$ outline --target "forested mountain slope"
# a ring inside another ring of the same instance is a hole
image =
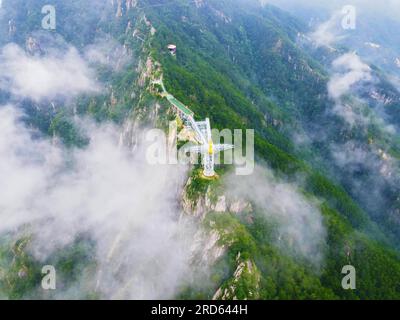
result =
[[[250,120],[251,126],[259,129],[257,122],[264,120],[267,129],[257,130],[270,143],[291,155],[302,153],[310,161],[322,158],[320,162],[315,162],[314,165],[325,167],[326,172],[332,179],[339,178],[338,182],[348,186],[347,190],[359,203],[368,212],[379,221],[387,219],[381,211],[390,211],[394,214],[398,207],[396,196],[398,190],[393,181],[387,183],[379,193],[387,193],[388,197],[381,199],[370,197],[382,207],[375,208],[367,201],[365,193],[358,196],[349,184],[348,179],[359,181],[359,189],[368,192],[370,183],[362,180],[377,176],[368,166],[362,167],[354,173],[343,173],[344,167],[333,168],[336,164],[330,148],[336,145],[340,146],[350,142],[359,145],[361,149],[376,148],[393,154],[396,159],[398,147],[396,135],[388,134],[378,120],[349,126],[341,116],[330,110],[335,109],[335,102],[328,94],[329,71],[323,68],[324,61],[320,64],[307,53],[309,49],[301,50],[297,44],[299,33],[306,32],[303,26],[277,9],[268,6],[261,10],[251,10],[246,6],[240,11],[225,10],[223,15],[217,11],[222,4],[212,4],[212,10],[205,4],[196,9],[190,6],[183,7],[182,12],[168,8],[157,10],[168,20],[163,20],[165,25],[157,34],[162,44],[156,52],[162,52],[162,46],[172,38],[182,36],[174,42],[179,42],[180,54],[178,60],[168,59],[163,62],[166,74],[170,73],[166,80],[181,99],[194,107],[202,115],[223,117],[228,115],[224,108],[225,104]],[[374,87],[368,87],[359,95],[369,98],[368,102],[374,109],[379,109],[380,97],[391,96],[389,104],[384,105],[393,115],[398,113],[398,92],[383,79]],[[237,95],[230,93],[227,100],[212,101],[213,93],[219,92],[226,82],[233,85],[225,90],[234,91],[232,86],[236,86],[247,100],[247,106],[241,108],[246,102]],[[293,142],[296,138],[301,140],[303,134],[311,140],[309,145],[299,144],[294,147]],[[209,94],[205,97],[197,94],[196,89],[203,85]],[[283,166],[287,160],[279,159],[274,165]],[[263,115],[245,115],[255,109]],[[200,23],[198,13],[204,11],[204,20]],[[331,54],[330,61],[340,56],[339,52]],[[210,81],[213,74],[226,76]],[[275,157],[275,152],[266,152],[266,157]],[[390,229],[394,222],[390,217],[387,225]],[[180,32],[179,27],[186,23],[187,28]],[[215,118],[217,123],[226,123],[223,119]],[[307,156],[305,150],[313,150],[313,154]],[[297,164],[291,164],[286,170],[290,170]],[[390,116],[391,122],[395,122],[395,116]],[[355,105],[365,103],[354,101]],[[377,145],[371,147],[371,140]],[[354,112],[371,112],[366,110]],[[171,35],[165,37],[164,32]],[[210,105],[203,109],[202,105]],[[275,134],[279,131],[279,139]],[[259,152],[263,152],[263,148],[259,148]],[[377,72],[377,78],[382,76]],[[180,86],[185,86],[180,92]],[[190,93],[184,95],[181,91]]]
[[[331,111],[338,103],[330,95],[328,88],[331,78],[330,62],[341,56],[341,52],[316,52],[307,44],[299,44],[300,38],[309,31],[304,23],[273,6],[261,6],[258,1],[221,0],[171,1],[152,0],[126,1],[56,1],[59,28],[52,34],[40,29],[40,9],[46,1],[30,0],[26,1],[5,1],[0,23],[2,35],[1,44],[17,43],[27,54],[41,59],[52,54],[54,48],[61,50],[72,46],[87,59],[103,89],[94,93],[81,93],[72,99],[56,96],[38,101],[31,97],[20,97],[3,86],[0,91],[1,105],[13,103],[25,112],[24,122],[30,127],[42,130],[40,135],[62,140],[67,152],[90,147],[90,140],[79,117],[88,117],[100,123],[113,122],[122,132],[120,141],[134,151],[138,128],[149,126],[165,128],[167,121],[175,117],[168,103],[159,94],[153,82],[161,76],[168,91],[192,109],[198,119],[210,118],[213,127],[220,129],[255,129],[255,149],[258,166],[254,174],[248,177],[233,176],[231,166],[218,167],[219,180],[208,181],[200,178],[198,166],[191,168],[179,193],[179,205],[175,217],[190,216],[203,240],[196,243],[201,253],[190,260],[189,268],[195,270],[205,263],[209,267],[199,279],[193,275],[170,290],[161,290],[156,297],[166,298],[243,299],[394,299],[400,297],[400,259],[397,245],[400,232],[397,161],[399,156],[397,128],[388,133],[380,120],[349,125],[343,117]],[[102,290],[90,276],[103,266],[94,252],[100,245],[83,231],[78,237],[44,260],[60,270],[62,291],[49,298],[75,295],[81,298],[150,297],[155,295],[128,286],[135,279],[146,276],[145,268],[133,268],[124,291],[109,292]],[[35,235],[29,231],[11,230],[1,233],[0,262],[0,297],[15,298],[44,297],[39,288],[41,262],[28,245]],[[364,166],[357,162],[345,167],[337,161],[337,149],[350,144],[349,152],[363,150],[379,164],[390,156],[394,164],[386,178],[377,175],[383,168]],[[360,92],[371,99],[371,104],[351,93],[342,98],[346,104],[357,107],[361,114],[371,112],[375,120],[371,88]],[[357,271],[357,290],[343,290],[341,285],[343,265],[353,264]],[[124,274],[132,265],[141,266],[140,251],[132,247],[133,257],[126,266],[123,259],[111,267]],[[387,95],[400,96],[394,87],[380,83],[380,97]],[[105,49],[106,62],[89,54],[92,47]],[[381,187],[367,199],[365,193],[373,183]],[[171,55],[166,47],[172,43],[178,47],[176,56]],[[174,279],[179,270],[173,264],[167,276]],[[171,249],[168,259],[177,262],[180,258]],[[7,27],[12,19],[17,30],[11,33]],[[372,66],[377,76],[384,79],[384,72]],[[393,115],[398,116],[397,108],[390,108]],[[84,282],[76,273],[85,274]]]

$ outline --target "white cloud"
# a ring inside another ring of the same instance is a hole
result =
[[[87,92],[91,93],[100,91],[100,86],[94,79],[93,73],[84,60],[75,48],[71,47],[64,53],[61,53],[55,56],[33,56],[29,55],[16,44],[9,44],[2,49],[0,55],[0,88],[16,96],[24,98],[29,98],[37,102],[47,98],[52,99],[59,97],[69,98]]]
[[[339,166],[344,175],[348,178],[348,184],[351,189],[352,194],[356,196],[361,202],[365,208],[371,209],[379,215],[386,213],[382,208],[388,206],[387,197],[388,188],[393,190],[397,189],[399,177],[397,173],[397,169],[399,164],[397,160],[391,157],[389,153],[375,145],[366,145],[355,140],[350,140],[345,143],[339,144],[332,144],[330,147],[333,158],[337,166]],[[362,180],[354,177],[361,173],[364,173]]]
[[[384,195],[388,187],[393,188],[397,179],[396,168],[398,164],[388,153],[385,145],[379,147],[379,142],[366,143],[358,138],[354,138],[350,135],[343,143],[329,141],[329,147],[333,161],[338,166],[352,193],[365,207],[372,211],[379,212],[387,205],[387,200]],[[361,60],[359,56],[354,53],[347,53],[334,60],[332,64],[333,74],[328,84],[328,93],[335,103],[332,113],[344,119],[350,127],[357,126],[359,132],[367,132],[370,125],[374,125],[388,138],[396,133],[393,126],[387,124],[368,103],[359,97],[358,89],[373,88],[374,80],[371,68]],[[342,99],[348,94],[349,100]]]
[[[132,61],[132,56],[127,47],[123,46],[118,42],[112,38],[105,35],[103,37],[99,38],[92,44],[86,47],[84,51],[84,55],[86,60],[90,63],[98,63],[109,67],[116,71],[118,71],[123,67],[130,61]]]
[[[0,107],[0,189],[2,193],[0,200],[0,234],[13,233],[25,226],[34,235],[29,246],[30,251],[38,260],[44,260],[66,245],[71,244],[80,234],[88,235],[96,244],[95,256],[98,263],[98,272],[91,277],[92,282],[97,282],[97,288],[105,298],[154,299],[172,299],[178,288],[189,276],[193,230],[179,220],[178,191],[185,176],[181,169],[169,166],[148,166],[138,149],[133,155],[118,146],[118,131],[111,125],[96,126],[89,123],[84,124],[90,133],[90,145],[82,150],[74,150],[71,154],[43,139],[33,139],[30,131],[18,120],[20,116],[13,107]],[[85,288],[86,283],[81,283],[82,289],[93,290],[95,288]],[[67,297],[61,292],[55,292],[62,297]]]
[[[244,177],[230,177],[226,182],[227,188],[234,196],[243,197],[254,203],[257,209],[262,211],[271,222],[277,223],[275,244],[284,251],[297,257],[304,258],[313,263],[318,267],[323,263],[323,248],[325,243],[326,233],[322,216],[318,208],[318,204],[314,201],[305,197],[296,186],[280,181],[268,170],[257,166],[255,172],[252,176]]]
[[[332,64],[332,70],[333,72],[327,86],[329,97],[334,100],[335,104],[331,111],[345,120],[351,127],[357,123],[364,125],[370,121],[363,112],[363,104],[354,100],[350,103],[343,101],[342,98],[349,93],[354,93],[355,85],[362,85],[373,80],[370,67],[361,61],[360,57],[354,53],[346,53],[334,60]]]
[[[343,30],[340,25],[340,22],[343,16],[342,16],[341,12],[334,12],[330,18],[330,19],[318,25],[315,31],[309,34],[309,37],[317,47],[325,46],[330,47],[340,40],[344,39],[344,35],[341,34]]]
[[[344,95],[349,92],[352,86],[360,82],[370,81],[372,80],[371,69],[367,64],[363,63],[358,55],[354,53],[346,53],[333,61],[332,66],[335,72],[331,78],[328,84],[328,92],[331,98],[338,99]]]

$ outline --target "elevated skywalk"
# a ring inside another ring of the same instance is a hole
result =
[[[229,150],[234,148],[234,145],[223,144],[213,145],[211,127],[209,118],[207,118],[203,121],[195,121],[194,116],[194,112],[192,111],[186,106],[172,95],[167,92],[167,91],[161,78],[160,80],[154,81],[155,84],[159,84],[162,88],[163,92],[162,96],[166,97],[169,102],[174,108],[177,113],[186,124],[189,127],[195,132],[199,145],[191,148],[188,150],[189,152],[201,154],[203,158],[204,176],[209,177],[213,177],[215,174],[214,167],[215,159],[215,155],[223,151]]]

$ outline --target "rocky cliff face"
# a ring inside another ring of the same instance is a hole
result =
[[[193,180],[202,178],[191,176],[188,180],[182,195],[182,204],[183,212],[186,214],[203,220],[207,214],[211,212],[222,213],[230,213],[237,214],[252,211],[252,204],[243,199],[230,197],[225,194],[223,189],[215,190],[216,188],[211,185],[206,186],[204,193],[202,192],[197,193],[193,199],[193,194],[190,193],[190,189],[193,188]]]
[[[225,230],[212,221],[207,221],[207,216],[212,213],[223,215],[235,215],[252,212],[252,205],[244,199],[233,198],[226,195],[218,180],[214,181],[201,178],[197,169],[193,168],[181,190],[181,218],[193,218],[199,226],[207,225],[200,227],[194,235],[194,241],[191,249],[193,266],[200,266],[211,268],[226,255],[232,241],[226,241],[226,236],[233,230]],[[168,104],[163,100],[154,84],[159,82],[163,78],[162,65],[153,58],[146,43],[150,43],[156,31],[151,22],[146,17],[142,16],[140,25],[133,26],[132,22],[129,22],[126,28],[128,35],[131,31],[134,39],[139,39],[142,54],[137,64],[136,70],[138,75],[133,93],[137,99],[137,104],[132,108],[133,112],[125,122],[121,131],[120,144],[126,145],[134,151],[138,146],[141,131],[145,126],[154,127],[165,127],[169,119],[175,114]],[[242,260],[239,254],[236,260],[237,270],[232,274],[224,287],[219,288],[218,292],[214,294],[214,299],[231,299],[235,297],[237,287],[246,279],[250,277],[254,279],[251,290],[249,287],[247,294],[249,299],[257,297],[258,283],[257,269],[251,260]],[[184,129],[178,133],[178,140],[190,140],[190,136]],[[123,4],[119,1],[116,5],[117,11],[117,18],[121,17],[122,10],[118,9]],[[197,5],[202,6],[201,1]]]
[[[259,298],[260,280],[261,279],[260,274],[254,262],[249,259],[245,260],[241,259],[240,252],[236,259],[237,265],[236,269],[233,274],[232,278],[217,290],[213,297],[213,300],[238,300],[237,293],[239,289],[242,294],[242,299],[246,300],[248,299],[253,300]]]
[[[227,195],[224,189],[218,181],[198,181],[203,178],[193,173],[189,178],[184,188],[182,195],[182,214],[193,217],[203,224],[204,228],[195,235],[195,245],[192,251],[200,253],[193,259],[198,263],[210,266],[211,267],[225,256],[231,247],[235,242],[235,230],[229,225],[221,225],[215,221],[215,217],[223,219],[223,216],[240,215],[251,216],[253,209],[252,204],[245,199],[234,197]],[[228,300],[237,299],[239,289],[241,299],[257,299],[258,295],[260,278],[259,272],[252,259],[243,259],[239,251],[235,261],[236,269],[216,292],[212,298],[216,300]]]

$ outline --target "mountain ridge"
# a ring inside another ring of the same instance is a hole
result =
[[[191,108],[201,118],[208,117],[217,128],[241,129],[252,128],[256,130],[256,153],[260,163],[265,162],[272,175],[266,174],[265,185],[273,184],[269,192],[280,186],[289,196],[299,197],[297,205],[301,205],[309,199],[321,214],[326,230],[326,239],[322,243],[323,263],[317,267],[306,258],[298,255],[300,250],[293,239],[277,234],[279,224],[266,213],[275,209],[257,199],[245,200],[237,211],[228,202],[230,185],[223,185],[230,169],[224,166],[218,169],[223,180],[208,182],[200,178],[198,166],[194,168],[182,192],[187,216],[193,216],[205,229],[205,256],[213,260],[209,276],[213,281],[204,287],[193,281],[180,287],[175,297],[181,298],[272,299],[372,299],[399,297],[400,262],[398,252],[392,245],[392,240],[338,181],[314,161],[309,157],[320,157],[324,150],[300,152],[293,140],[292,132],[306,132],[314,127],[310,119],[322,126],[330,121],[325,112],[331,106],[326,89],[330,73],[307,52],[297,48],[295,42],[300,31],[305,32],[305,25],[281,11],[268,6],[262,9],[255,1],[256,14],[251,7],[242,12],[232,6],[230,1],[198,1],[188,4],[183,1],[156,7],[161,1],[139,1],[136,6],[123,10],[123,16],[115,17],[117,6],[108,9],[108,16],[99,21],[91,21],[86,29],[89,33],[80,49],[93,42],[96,28],[108,33],[137,56],[121,71],[112,71],[99,67],[99,71],[110,89],[98,97],[79,97],[74,114],[89,115],[100,121],[113,121],[122,127],[122,139],[130,149],[135,149],[138,128],[148,125],[165,128],[168,121],[175,117],[167,102],[158,95],[151,83],[162,74],[167,90]],[[29,117],[28,121],[50,135],[60,136],[66,144],[84,146],[73,119],[73,109],[61,110],[45,115],[35,109],[35,103],[25,102]],[[60,260],[67,264],[65,275],[67,280],[72,274],[71,269],[87,268],[84,261],[91,267],[90,247],[83,238],[83,243],[69,249]],[[24,296],[34,290],[17,277],[22,265],[18,262],[7,271],[6,279],[15,284],[10,286],[2,280],[2,286],[11,298]],[[340,287],[342,267],[351,262],[358,270],[358,291],[345,291]],[[38,269],[29,254],[17,252],[16,256],[32,278],[33,288],[38,276]],[[177,44],[177,54],[174,58],[166,48],[169,43]],[[30,32],[17,34],[22,45]],[[2,250],[6,256],[10,254],[10,245],[5,244]],[[89,287],[89,297],[101,294]],[[28,1],[25,5],[36,7],[36,1]],[[61,30],[66,40],[70,31]],[[255,203],[249,212],[247,201]],[[73,6],[64,5],[74,12]],[[81,37],[73,41],[79,44]]]

